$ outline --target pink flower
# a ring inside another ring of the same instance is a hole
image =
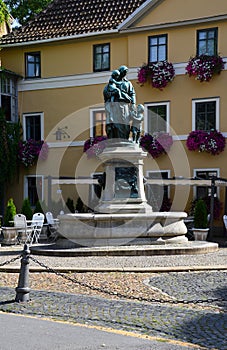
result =
[[[186,143],[187,148],[191,151],[195,151],[197,150],[200,152],[207,152],[213,155],[217,155],[223,151],[225,147],[225,138],[221,133],[216,130],[212,130],[208,132],[201,130],[197,130],[191,132],[188,137]]]
[[[24,166],[28,167],[33,165],[37,161],[39,156],[43,160],[47,159],[48,153],[48,146],[43,140],[37,141],[33,139],[31,139],[24,141],[20,141],[19,144],[18,159],[21,161]]]
[[[172,136],[167,133],[161,132],[159,132],[152,135],[148,134],[146,134],[140,138],[140,146],[146,151],[154,158],[156,158],[162,155],[162,154],[166,154],[170,149],[173,143],[173,141]]]
[[[206,81],[210,81],[214,74],[220,74],[221,70],[224,69],[224,63],[225,63],[221,57],[216,55],[208,56],[210,55],[197,55],[194,57],[190,58],[190,59],[186,67],[186,75],[187,73],[190,77],[195,75],[195,79],[200,81],[201,82]]]
[[[175,71],[172,63],[165,61],[161,61],[155,63],[145,64],[139,69],[138,74],[138,83],[142,85],[148,81],[150,81],[152,87],[157,88],[161,90],[165,87],[167,86],[167,84],[173,80],[175,76]]]
[[[96,157],[103,152],[104,148],[106,147],[106,143],[107,137],[105,136],[96,136],[95,138],[91,138],[85,141],[83,151],[86,152],[88,158],[92,158]]]
[[[150,72],[149,66],[145,65],[141,67],[138,72],[138,81],[141,85],[141,86],[147,81],[148,77],[148,76]]]

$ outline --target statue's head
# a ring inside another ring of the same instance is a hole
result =
[[[116,70],[112,71],[112,79],[113,77],[116,81],[120,76],[120,74],[119,70]]]
[[[137,109],[138,112],[144,112],[144,106],[142,104],[138,104]]]
[[[128,71],[128,67],[124,65],[123,65],[118,68],[120,69],[118,69],[122,77],[126,76],[126,75]]]

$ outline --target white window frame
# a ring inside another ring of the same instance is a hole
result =
[[[26,141],[26,117],[29,116],[40,116],[41,126],[41,140],[44,140],[44,113],[42,112],[37,112],[35,113],[24,113],[23,116],[23,140]]]
[[[43,201],[44,199],[44,177],[45,179],[44,175],[39,175],[35,174],[37,175],[28,175],[24,176],[24,199],[27,198],[28,198],[28,178],[32,178],[30,177],[37,178],[41,178],[42,184],[42,189],[41,198],[39,198],[39,201]]]
[[[105,112],[105,108],[103,107],[96,107],[98,108],[94,108],[90,109],[90,137],[93,137],[94,121],[94,113],[97,112]]]
[[[1,93],[0,91],[1,96],[8,96],[10,97],[11,111],[10,121],[13,122],[17,122],[18,120],[18,95],[17,82],[15,78],[7,74],[6,73],[6,78],[9,82],[9,91],[2,91],[2,85],[1,87],[2,81],[1,82],[0,87]],[[0,99],[0,107],[2,107],[2,99]],[[3,78],[3,76],[1,76],[1,81]]]
[[[148,133],[148,108],[152,106],[157,106],[166,105],[166,114],[167,112],[166,119],[166,132],[168,133],[170,129],[170,102],[168,101],[163,101],[163,102],[145,103],[144,106],[144,129],[145,133]]]
[[[196,120],[196,103],[207,102],[217,101],[216,102],[216,130],[219,130],[220,114],[220,99],[219,97],[215,97],[213,98],[195,99],[192,100],[192,128],[193,132],[195,130]]]

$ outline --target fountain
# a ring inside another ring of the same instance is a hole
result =
[[[186,238],[187,228],[184,221],[188,215],[184,212],[154,212],[147,202],[144,188],[143,163],[148,154],[138,144],[143,117],[143,105],[138,105],[136,109],[135,92],[131,82],[126,79],[127,67],[123,66],[118,71],[114,71],[108,85],[104,89],[104,95],[106,115],[106,126],[107,138],[104,149],[98,156],[103,166],[102,193],[98,204],[91,213],[74,213],[59,215],[59,230],[60,236],[52,248],[46,248],[46,255],[52,249],[57,254],[67,248],[67,254],[88,254],[95,248],[117,247],[119,252],[123,247],[136,246],[137,251],[141,246],[140,254],[164,254],[163,246],[169,247],[173,246],[172,253],[176,254],[178,248],[182,246],[181,253],[185,253],[185,246],[191,253],[193,243]],[[218,245],[206,242],[202,242],[203,246],[210,245],[207,251],[213,251],[218,249]],[[133,255],[136,250],[129,254],[129,249],[122,254]],[[129,142],[129,137],[131,130],[134,138]],[[153,247],[149,253],[145,246]],[[45,249],[33,248],[37,252]],[[104,251],[98,255],[107,254],[107,250]],[[199,250],[198,245],[196,245],[197,253]],[[86,250],[80,251],[81,247]],[[75,248],[74,253],[71,251]]]
[[[67,246],[72,247],[78,244],[84,246],[103,246],[129,244],[151,244],[184,243],[188,241],[184,234],[188,232],[183,220],[188,216],[185,212],[153,212],[152,208],[147,202],[144,189],[143,161],[147,154],[140,148],[138,143],[143,116],[143,105],[138,105],[136,110],[136,102],[135,91],[130,81],[126,79],[128,68],[122,65],[118,70],[113,71],[109,84],[104,88],[104,95],[106,115],[106,128],[108,139],[107,145],[99,157],[104,167],[103,190],[98,206],[94,208],[94,213],[79,213],[62,215],[59,217],[60,223],[60,233],[67,238]],[[133,131],[133,141],[128,141],[130,132]],[[59,244],[64,244],[60,239]]]
[[[183,220],[188,216],[185,212],[153,212],[152,207],[148,204],[145,196],[143,178],[143,160],[147,154],[136,144],[126,141],[111,141],[100,156],[104,167],[104,179],[102,195],[94,213],[83,213],[67,214],[59,216],[60,224],[60,232],[67,237],[67,247],[74,247],[72,242],[84,246],[103,246],[129,244],[155,244],[178,243],[184,243],[188,241],[185,235],[188,232]]]

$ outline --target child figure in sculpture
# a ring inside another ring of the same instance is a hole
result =
[[[138,104],[136,113],[133,113],[132,116],[132,124],[131,129],[133,142],[138,143],[141,134],[142,128],[142,123],[144,119],[144,107],[142,104]]]

